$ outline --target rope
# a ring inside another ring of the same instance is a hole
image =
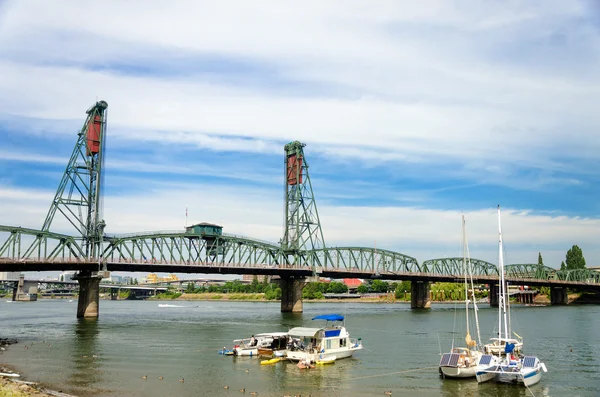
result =
[[[531,390],[527,384],[526,386],[525,380],[523,375],[521,373],[521,376],[523,380],[523,384],[531,394],[534,397],[535,397],[535,395]]]
[[[407,370],[396,372],[380,374],[371,375],[360,377],[353,378],[353,380],[364,379],[376,377],[393,375],[406,373],[424,370],[438,368],[438,366],[433,366],[435,367],[430,367],[418,368]]]

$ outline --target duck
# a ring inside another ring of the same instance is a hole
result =
[[[229,386],[228,385],[224,385],[223,387],[225,390],[229,389]]]
[[[245,393],[245,388],[243,388],[239,390],[241,393]]]
[[[159,380],[163,380],[164,379],[163,376],[159,376],[158,378]]]
[[[179,378],[179,382],[184,383],[184,381],[185,381],[183,377],[180,379]]]
[[[251,370],[248,368],[244,370],[246,371],[245,372],[247,373]]]
[[[255,396],[258,395],[258,393],[254,391],[250,392],[250,396],[251,395]]]
[[[388,391],[384,391],[384,394],[390,396],[392,395],[392,391],[390,390]]]
[[[144,375],[140,378],[146,380],[147,379],[147,375]]]

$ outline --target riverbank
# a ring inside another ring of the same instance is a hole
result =
[[[42,397],[76,397],[61,392],[53,391],[47,389],[38,383],[25,381],[15,377],[9,377],[0,375],[0,397],[27,397],[31,396]],[[11,368],[3,364],[0,367],[0,373],[7,374],[12,374],[16,373]]]

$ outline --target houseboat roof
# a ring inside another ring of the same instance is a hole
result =
[[[344,316],[337,314],[324,314],[326,315],[321,315],[313,317],[312,320],[318,320],[337,321],[342,321],[344,320]]]
[[[255,334],[255,337],[266,337],[270,336],[275,338],[280,337],[286,336],[289,333],[285,332],[272,332],[270,333],[265,333]]]
[[[322,328],[315,328],[299,327],[295,327],[297,328],[292,328],[288,333],[288,335],[292,336],[307,337],[311,337],[315,336],[318,332],[322,330]]]

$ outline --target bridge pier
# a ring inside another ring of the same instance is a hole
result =
[[[302,291],[306,283],[306,279],[302,277],[303,278],[281,278],[279,282],[282,293],[281,300],[281,311],[282,313],[286,312],[303,313]]]
[[[564,305],[568,304],[568,297],[567,288],[563,287],[551,287],[550,291],[550,295],[551,305]]]
[[[427,309],[431,308],[430,291],[430,286],[429,282],[417,281],[413,281],[411,284],[411,309],[422,308]]]
[[[88,271],[80,272],[74,277],[79,283],[79,292],[77,312],[77,318],[97,318],[99,315],[99,285],[102,277],[95,273]]]
[[[119,300],[119,298],[120,288],[111,288],[110,290],[110,294],[111,300]]]
[[[498,307],[499,305],[499,298],[500,290],[499,285],[494,283],[490,283],[489,286],[489,292],[488,297],[489,303],[491,307]]]

